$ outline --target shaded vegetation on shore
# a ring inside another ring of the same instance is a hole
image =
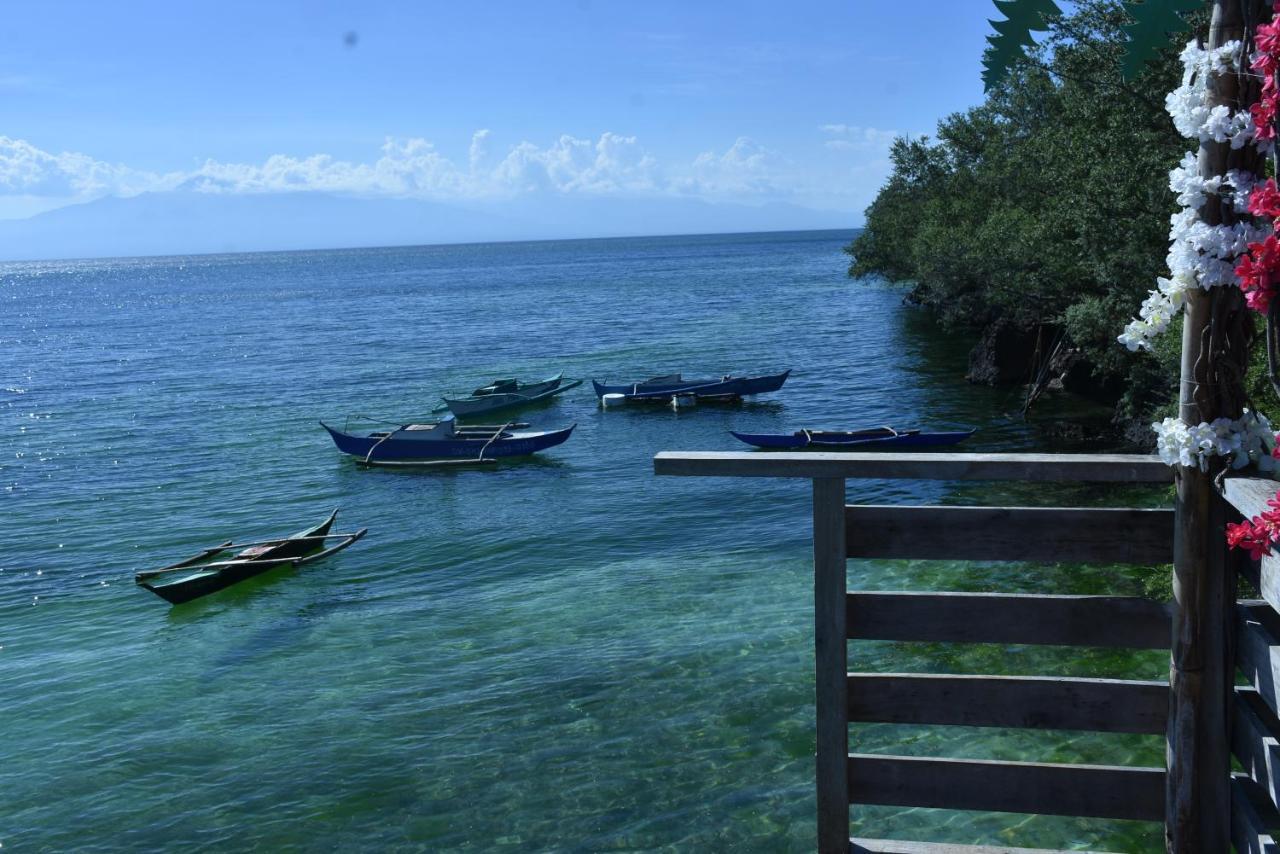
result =
[[[1132,83],[1122,82],[1119,71],[1126,18],[1116,0],[1085,0],[1056,22],[1042,45],[978,106],[939,121],[935,138],[897,139],[892,148],[893,174],[868,210],[865,230],[849,245],[851,276],[877,275],[912,284],[911,299],[930,308],[945,326],[971,328],[979,342],[969,375],[975,382],[1024,383],[1056,375],[1064,386],[1114,405],[1117,426],[1140,426],[1129,435],[1144,436],[1143,426],[1175,400],[1181,320],[1157,342],[1155,353],[1130,353],[1115,340],[1167,266],[1169,217],[1177,208],[1167,174],[1195,144],[1179,136],[1164,109],[1164,95],[1178,84],[1182,71],[1174,43]],[[1256,398],[1274,398],[1262,381],[1249,384]]]

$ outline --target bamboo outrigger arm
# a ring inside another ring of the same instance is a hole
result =
[[[323,539],[335,537],[345,537],[344,541],[315,554],[297,557],[254,560],[250,558],[235,560],[227,560],[200,564],[186,563],[180,566],[176,565],[157,570],[139,572],[135,574],[135,581],[140,582],[167,573],[186,570],[198,572],[210,569],[220,569],[230,566],[249,564],[261,566],[270,566],[288,564],[299,566],[322,558],[342,550],[363,537],[367,532],[368,528],[363,528],[358,531],[321,537],[293,538],[292,541],[314,539]],[[269,541],[262,544],[277,544],[283,541]]]

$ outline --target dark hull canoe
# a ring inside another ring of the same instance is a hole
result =
[[[499,392],[465,398],[444,398],[446,408],[459,418],[472,418],[483,415],[512,411],[531,404],[547,400],[581,385],[583,381],[579,378],[531,393],[526,390],[515,392]]]
[[[730,431],[734,437],[747,444],[766,449],[794,449],[811,448],[816,449],[873,450],[910,447],[940,447],[958,444],[973,435],[974,430],[945,432],[895,431],[888,428],[877,428],[872,430],[850,431],[799,431],[789,434],[755,434]]]
[[[203,571],[199,564],[191,565],[191,575],[184,572],[169,573],[170,577],[157,576],[156,580],[140,581],[139,585],[173,604],[181,604],[218,591],[286,564],[279,561],[294,558],[302,558],[310,553],[322,550],[324,541],[320,539],[298,540],[302,537],[323,537],[328,534],[336,518],[337,509],[324,522],[282,540],[277,544],[245,550],[228,564]]]
[[[677,395],[691,394],[700,397],[739,397],[774,392],[781,388],[789,376],[790,369],[777,375],[738,378],[728,377],[717,380],[685,380],[679,377],[669,377],[637,383],[623,384],[607,384],[592,380],[597,397],[602,397],[606,394],[621,394],[630,399],[642,400],[646,399],[667,400]]]
[[[331,428],[321,422],[341,452],[372,462],[391,462],[480,459],[482,450],[484,459],[491,459],[529,455],[559,445],[566,441],[574,430],[574,425],[560,430],[537,432],[505,432],[496,439],[481,435],[448,439],[416,438],[413,431],[397,430],[389,439],[384,432],[360,437]],[[407,438],[397,438],[403,434]]]

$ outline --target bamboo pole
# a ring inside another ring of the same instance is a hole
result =
[[[1205,854],[1230,851],[1229,728],[1233,665],[1230,657],[1234,578],[1227,560],[1224,533],[1225,516],[1212,482],[1224,463],[1216,459],[1207,471],[1179,466],[1174,477],[1177,490],[1173,585],[1174,601],[1170,672],[1170,709],[1166,741],[1166,849],[1177,854]],[[1252,328],[1238,288],[1220,287],[1207,291],[1195,288],[1187,294],[1182,343],[1179,417],[1191,425],[1221,417],[1239,418],[1244,401],[1243,380]],[[1245,36],[1245,23],[1258,21],[1263,11],[1260,0],[1214,0],[1208,45],[1211,49]],[[1231,167],[1257,171],[1260,162],[1250,146],[1233,151],[1228,144],[1202,143],[1198,159],[1201,176],[1224,175]],[[1225,74],[1210,81],[1211,102],[1236,110],[1247,104],[1250,94],[1235,75]],[[1232,222],[1235,216],[1231,207],[1211,197],[1199,213],[1210,226]]]

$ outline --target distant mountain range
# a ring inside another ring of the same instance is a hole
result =
[[[559,194],[528,196],[508,202],[466,206],[418,200],[350,197],[312,192],[237,195],[180,190],[125,198],[108,198],[54,210],[27,219],[0,221],[0,261],[359,247],[539,239],[843,228],[862,217],[840,212],[823,212],[780,203],[756,207],[673,197],[630,198]]]

